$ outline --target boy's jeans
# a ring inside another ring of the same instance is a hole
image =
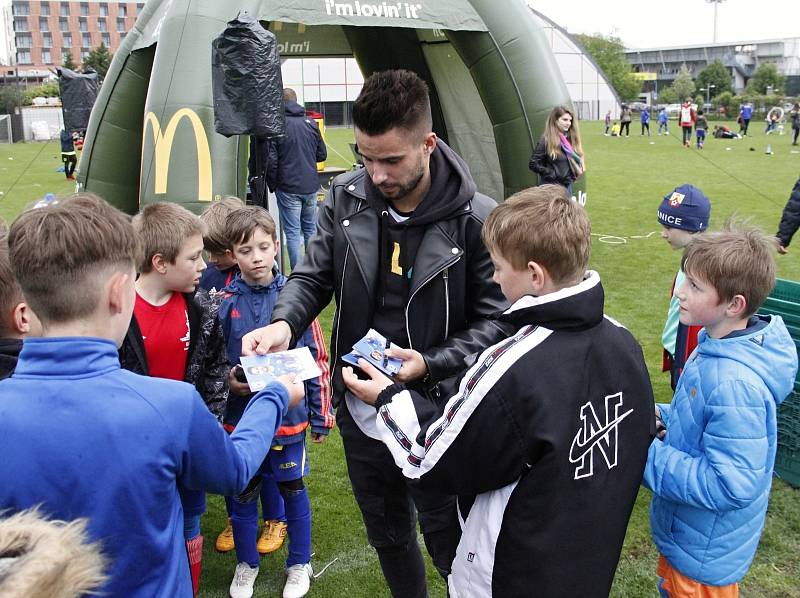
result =
[[[290,267],[294,268],[300,257],[301,232],[304,239],[304,246],[307,247],[311,238],[316,232],[316,212],[317,196],[316,192],[308,194],[290,194],[276,189],[275,193],[279,209],[280,223],[286,239],[286,246],[289,257]]]

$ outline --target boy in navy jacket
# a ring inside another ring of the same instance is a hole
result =
[[[302,386],[284,379],[268,386],[250,402],[237,431],[230,438],[204,405],[194,387],[183,382],[141,376],[121,369],[116,351],[128,329],[136,296],[134,284],[138,247],[129,218],[95,195],[83,194],[21,214],[10,228],[9,245],[14,272],[25,295],[43,324],[44,337],[25,340],[14,375],[0,383],[0,419],[5,423],[0,445],[0,509],[17,512],[40,504],[43,515],[64,521],[87,517],[90,541],[100,542],[109,562],[108,581],[97,590],[99,595],[149,598],[156,596],[192,597],[192,584],[186,560],[178,485],[227,494],[239,493],[261,464],[288,403],[301,400]]]
[[[328,369],[328,357],[319,322],[315,320],[296,345],[309,347],[322,372],[321,377],[306,381],[306,399],[284,417],[261,473],[264,477],[262,489],[265,517],[264,538],[284,528],[289,538],[286,583],[283,594],[284,598],[299,598],[308,592],[312,572],[310,562],[311,511],[303,478],[309,471],[305,447],[305,434],[310,422],[312,441],[322,443],[335,422],[332,414]],[[226,237],[241,272],[225,290],[219,315],[228,345],[228,356],[231,363],[237,363],[241,354],[242,337],[255,328],[266,325],[270,320],[273,308],[286,279],[275,269],[275,257],[279,250],[274,220],[264,208],[252,206],[232,212],[227,218]],[[245,503],[235,499],[230,504],[232,525],[238,563],[229,593],[235,598],[251,596],[253,584],[258,573],[259,557],[256,542],[258,509],[256,501]],[[236,381],[233,377],[229,380],[231,391],[224,421],[229,430],[236,426],[251,395],[248,385]],[[281,520],[280,502],[285,506],[285,525]]]
[[[233,278],[240,272],[235,259],[225,240],[225,224],[229,214],[245,205],[237,196],[227,196],[213,202],[203,212],[200,217],[207,228],[203,236],[203,243],[207,256],[207,267],[203,272],[198,286],[207,291],[212,297],[221,291],[232,282]]]

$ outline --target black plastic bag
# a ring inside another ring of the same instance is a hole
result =
[[[286,129],[280,59],[275,35],[262,27],[258,21],[243,10],[212,43],[212,82],[216,131],[225,136],[247,134],[269,137],[284,136]]]
[[[83,131],[87,129],[92,108],[97,97],[99,88],[98,75],[94,70],[88,70],[84,73],[78,73],[66,68],[62,67],[57,70],[59,78],[59,85],[65,130],[70,133],[77,131]]]

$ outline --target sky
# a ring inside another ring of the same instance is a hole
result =
[[[713,43],[714,35],[714,5],[704,0],[672,0],[661,2],[636,2],[616,0],[527,0],[528,4],[571,33],[615,35],[629,48],[663,47]],[[787,37],[800,37],[800,2],[796,0],[725,0],[717,6],[717,42],[749,41]]]

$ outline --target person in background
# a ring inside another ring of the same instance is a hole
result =
[[[788,251],[788,248],[793,236],[800,225],[800,177],[794,185],[789,197],[784,207],[776,236],[778,243],[778,252],[785,255]]]
[[[620,134],[621,138],[623,131],[626,137],[629,137],[629,129],[632,118],[631,108],[626,104],[622,104],[620,118],[621,127]]]
[[[225,234],[225,228],[227,217],[234,211],[245,206],[239,197],[227,196],[213,202],[201,213],[200,218],[207,228],[203,238],[203,244],[207,257],[207,266],[201,276],[198,287],[207,291],[213,297],[229,284],[239,272],[236,260],[226,243]]]
[[[641,111],[640,116],[641,132],[641,136],[644,136],[646,131],[647,136],[650,136],[649,121],[650,123],[650,114],[649,107],[644,106]]]
[[[306,250],[316,231],[317,193],[320,187],[316,164],[327,159],[327,150],[316,121],[306,115],[304,107],[297,103],[297,94],[292,88],[285,88],[283,94],[287,129],[284,137],[269,141],[266,175],[270,189],[274,189],[278,205],[280,224],[284,235],[291,269],[295,267],[300,258],[301,239]]]
[[[739,132],[742,136],[746,136],[751,118],[753,113],[753,106],[749,103],[745,103],[741,105],[739,113],[740,130]]]
[[[696,120],[696,112],[693,106],[691,97],[687,97],[682,105],[681,104],[679,115],[679,123],[681,127],[683,136],[682,141],[685,148],[690,148],[691,144],[692,129]]]
[[[662,135],[662,128],[665,135],[669,135],[668,122],[669,118],[665,107],[659,111],[658,118],[658,135]]]
[[[572,183],[585,173],[585,162],[578,125],[571,110],[564,106],[556,106],[551,111],[546,122],[544,133],[538,142],[529,161],[529,168],[539,176],[539,184],[557,184],[566,188],[572,195]]]
[[[605,116],[604,122],[605,128],[604,133],[605,137],[610,135],[610,131],[612,120],[612,114],[611,110],[608,110]]]
[[[789,116],[791,121],[792,133],[792,145],[797,146],[798,144],[798,137],[800,134],[800,103],[796,102],[790,111]]]
[[[77,159],[75,147],[72,134],[64,129],[62,129],[60,133],[61,153],[61,159],[64,164],[64,171],[67,180],[74,180],[74,171],[77,164]]]
[[[695,123],[696,147],[699,151],[703,149],[706,133],[708,127],[706,118],[702,109],[697,111],[697,117]]]

